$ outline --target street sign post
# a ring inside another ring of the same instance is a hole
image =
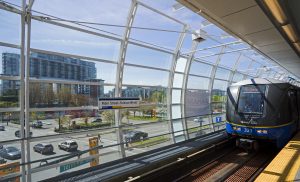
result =
[[[92,159],[85,159],[87,160],[77,161],[73,163],[67,164],[60,166],[60,173],[61,173],[63,172],[79,166],[86,164],[92,161]]]
[[[222,122],[222,117],[216,117],[216,123]]]
[[[131,108],[135,108],[139,107],[140,103],[140,99],[138,98],[99,98],[98,105],[98,106],[100,110],[109,109],[118,109]]]
[[[98,146],[99,142],[98,144],[98,137],[91,137],[93,138],[89,138],[89,145],[90,149]],[[92,159],[92,162],[91,160],[90,165],[91,167],[96,166],[99,164],[99,157]],[[95,155],[99,154],[99,150],[97,149],[93,149],[95,150],[90,150],[89,153],[91,155]]]
[[[13,173],[21,172],[20,171],[20,163],[18,162],[12,162],[14,163],[2,164],[0,166],[0,177],[3,176]],[[15,177],[17,178],[11,179],[8,181],[15,182],[20,182],[20,177]]]

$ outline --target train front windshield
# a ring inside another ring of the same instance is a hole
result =
[[[242,86],[240,90],[238,104],[238,112],[244,114],[263,114],[264,106],[264,98],[266,87],[265,85],[248,85],[246,86]]]

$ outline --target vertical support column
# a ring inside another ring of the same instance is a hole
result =
[[[34,1],[33,0],[29,0],[28,6],[26,8],[25,22],[27,25],[26,45],[25,64],[25,132],[26,130],[25,134],[26,140],[25,138],[26,146],[26,158],[28,163],[27,166],[27,180],[28,182],[32,181],[31,178],[31,165],[29,162],[31,161],[30,154],[30,136],[29,117],[30,116],[29,109],[29,92],[30,88],[29,81],[30,75],[29,71],[30,67],[30,50],[31,30],[31,9]]]
[[[209,93],[210,93],[209,102],[210,112],[211,110],[210,118],[209,118],[214,131],[215,131],[215,129],[213,125],[212,107],[212,93],[213,87],[216,71],[220,62],[222,54],[224,53],[226,46],[223,46],[218,57],[217,58],[216,63],[213,67],[211,72],[210,81],[208,89]]]
[[[128,16],[125,30],[122,41],[120,47],[120,51],[118,61],[116,77],[115,97],[121,97],[121,93],[122,87],[123,77],[124,65],[126,54],[131,29],[134,19],[137,9],[137,0],[132,0],[132,2]],[[120,110],[116,110],[115,113],[115,125],[117,129],[117,142],[120,144],[118,148],[119,148],[120,155],[122,158],[126,157],[125,149],[124,147],[123,140],[123,135],[121,125],[121,115]]]
[[[172,92],[174,77],[176,66],[177,61],[180,56],[180,50],[184,40],[185,34],[186,36],[187,25],[185,25],[183,29],[183,31],[180,35],[179,39],[178,39],[176,47],[174,53],[171,66],[171,69],[169,73],[168,89],[167,100],[167,107],[168,119],[169,123],[168,124],[169,130],[172,134],[172,139],[174,144],[176,142],[175,137],[173,132],[174,132],[172,124]],[[183,94],[183,91],[181,91],[181,94]]]
[[[25,68],[24,70],[25,64],[25,26],[26,6],[26,0],[23,0],[22,3],[21,25],[21,43],[20,70],[20,94],[19,98],[20,102],[20,131],[25,131],[24,130],[24,120],[25,100],[25,85],[24,78]],[[25,162],[25,141],[21,139],[21,163],[24,164]],[[21,167],[22,181],[25,182],[26,180],[26,166],[22,165]],[[23,139],[24,137],[24,132],[20,132],[20,137]]]
[[[191,51],[187,60],[186,66],[184,71],[184,75],[182,87],[181,102],[182,103],[181,106],[182,120],[183,124],[184,132],[186,139],[189,139],[188,129],[185,111],[186,111],[185,107],[186,101],[186,96],[185,98],[186,93],[188,80],[190,68],[192,63],[192,61],[198,45],[199,43],[195,41],[193,41]]]
[[[238,64],[239,65],[241,57],[242,57],[242,56],[241,52],[240,54],[237,59],[237,60],[234,65],[232,70],[231,73],[229,80],[229,85],[231,85],[233,81],[233,78],[236,72],[237,68]]]
[[[247,74],[242,78],[245,79],[246,79],[246,76],[248,76],[251,68],[253,64],[254,61],[252,60],[248,66],[247,70],[245,74]]]

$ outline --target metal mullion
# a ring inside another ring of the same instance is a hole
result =
[[[164,86],[158,85],[142,85],[128,84],[123,84],[122,87],[124,86],[137,87],[146,87],[161,88],[167,89],[169,88]]]
[[[121,42],[119,55],[118,62],[116,77],[115,96],[116,97],[121,97],[124,67],[125,60],[129,37],[130,37],[131,27],[133,23],[135,15],[136,15],[138,5],[136,0],[132,0],[130,10],[128,14],[126,26],[124,34]],[[122,129],[118,128],[121,124],[121,114],[120,110],[116,110],[115,113],[115,124],[118,129],[117,130],[117,142],[121,144],[119,146],[118,144],[119,151],[122,158],[126,157],[125,149],[124,147],[123,140],[123,136]]]
[[[171,68],[169,74],[168,86],[167,103],[167,117],[169,121],[168,123],[169,131],[170,132],[172,133],[171,138],[172,136],[173,143],[176,143],[173,126],[172,113],[172,93],[174,78],[176,66],[177,61],[180,56],[180,50],[182,46],[184,40],[185,34],[186,36],[185,31],[186,31],[188,27],[185,25],[183,28],[183,33],[181,33],[179,38],[177,42],[176,48],[174,52],[172,61]],[[183,90],[181,90],[181,95],[183,94]],[[181,104],[183,104],[182,102]],[[182,108],[182,105],[181,106]]]
[[[0,9],[14,13],[21,15],[22,13],[22,11],[12,6],[3,2],[0,2]],[[5,5],[2,4],[4,3]]]
[[[242,55],[240,52],[239,56],[236,61],[233,67],[231,74],[229,78],[229,85],[231,85],[233,80],[233,78],[236,73],[237,68],[240,62]]]
[[[244,48],[240,49],[236,49],[231,51],[222,52],[214,54],[204,56],[200,57],[196,57],[199,58],[202,59],[200,58],[212,57],[213,56],[226,54],[235,52],[239,52],[244,50],[248,50],[250,48]]]
[[[162,68],[153,67],[149,66],[140,65],[129,63],[124,63],[124,65],[134,67],[136,67],[148,69],[160,71],[170,72],[170,70]]]
[[[169,54],[173,54],[173,52],[165,49],[161,49],[161,48],[148,45],[140,43],[133,41],[130,39],[128,39],[128,43],[138,46],[154,50],[162,52]]]
[[[214,66],[216,64],[208,62],[204,60],[197,58],[194,57],[193,61],[194,60],[196,62],[204,64],[211,66]]]
[[[3,80],[9,80],[16,81],[20,81],[21,77],[17,76],[2,76],[1,74],[0,79]]]
[[[247,70],[244,75],[243,79],[246,79],[246,76],[249,76],[250,70],[253,64],[253,60],[251,58],[251,61],[249,65],[248,66]]]
[[[25,100],[25,84],[24,80],[25,64],[25,24],[26,6],[26,0],[23,0],[22,3],[22,9],[23,13],[21,15],[21,37],[20,64],[20,89],[19,105],[20,109],[20,132],[20,137],[23,139],[24,137],[24,126],[23,124],[24,120]],[[21,142],[20,140],[21,146],[21,163],[25,163],[26,162],[25,157],[25,144],[24,140],[22,140]],[[21,171],[22,175],[21,178],[23,182],[27,181],[26,180],[26,168],[23,164],[21,167]]]
[[[187,74],[190,76],[202,78],[208,78],[209,79],[211,77],[205,76],[204,76],[193,74]]]
[[[10,107],[12,108],[6,107],[8,108],[0,108],[0,112],[20,112],[21,111],[19,107]]]
[[[115,86],[115,84],[111,83],[105,83],[89,82],[80,81],[64,80],[58,80],[52,79],[54,80],[42,79],[30,78],[29,82],[32,83],[58,83],[62,84],[79,85],[89,85],[106,86]]]
[[[101,37],[114,40],[117,41],[121,41],[123,40],[117,37],[111,36],[96,32],[85,29],[78,27],[73,26],[58,22],[48,19],[44,18],[40,16],[32,16],[32,19],[37,21],[44,22],[61,27],[67,28],[70,29],[81,32],[93,35],[100,37]]]
[[[35,107],[29,108],[30,113],[31,112],[35,112],[48,111],[58,111],[65,110],[63,111],[79,110],[93,110],[100,109],[96,106],[90,105],[91,106],[87,106],[73,107],[53,107],[37,108],[33,108]]]
[[[184,26],[188,26],[186,24],[170,16],[169,16],[162,12],[147,5],[143,3],[139,0],[137,0],[137,3],[142,6],[148,9],[161,15],[168,18],[169,19],[174,21]]]
[[[95,58],[84,56],[77,55],[71,54],[62,53],[51,51],[44,50],[32,48],[30,49],[32,52],[36,52],[46,54],[50,54],[66,57],[71,57],[79,59],[87,59],[87,60],[99,62],[104,63],[113,64],[117,64],[117,62],[115,61],[107,60],[103,59]]]
[[[21,46],[19,45],[13,44],[2,42],[0,42],[0,46],[8,47],[12,48],[21,49]],[[21,27],[22,25],[22,20],[21,22]],[[21,39],[22,41],[22,38]]]
[[[237,43],[241,42],[239,41],[233,41],[235,42],[231,42],[217,45],[205,48],[197,49],[194,50],[186,53],[183,53],[183,55],[184,55],[197,52],[200,51],[208,50],[216,48],[225,46]]]
[[[186,109],[185,105],[186,105],[186,97],[187,86],[189,75],[190,68],[193,60],[194,54],[195,56],[195,51],[191,53],[190,54],[188,60],[187,58],[186,66],[184,71],[184,75],[182,87],[182,92],[181,97],[182,107],[181,105],[182,118],[184,118],[182,122],[184,123],[184,130],[185,136],[186,136],[188,140],[189,138],[188,130],[187,121],[185,117]],[[199,43],[195,41],[193,41],[191,51],[196,50],[196,47],[197,49]]]
[[[217,59],[215,64],[212,69],[211,73],[210,80],[208,88],[208,92],[210,93],[209,102],[210,111],[212,114],[212,93],[214,81],[216,73],[216,71],[221,60],[221,58],[222,54],[219,54],[217,58],[215,59]],[[213,127],[213,131],[215,131],[215,129],[213,125],[213,118],[210,114],[210,120]],[[221,49],[220,53],[224,52],[226,48],[226,46],[225,46]]]
[[[26,7],[25,16],[25,25],[28,25],[24,27],[27,29],[26,40],[26,44],[25,51],[26,49],[25,60],[25,132],[26,130],[25,134],[26,140],[25,138],[26,146],[26,151],[27,153],[26,158],[29,163],[31,161],[30,148],[30,141],[29,136],[30,138],[29,131],[30,133],[29,120],[30,115],[29,110],[29,95],[30,87],[29,82],[30,72],[29,74],[30,68],[30,51],[31,31],[31,9]],[[26,178],[28,182],[32,181],[31,178],[31,172],[30,174],[31,169],[31,165],[32,164],[28,163],[27,168],[27,174]]]

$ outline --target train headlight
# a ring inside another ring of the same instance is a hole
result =
[[[257,130],[257,133],[260,134],[268,134],[268,131],[266,130]]]

